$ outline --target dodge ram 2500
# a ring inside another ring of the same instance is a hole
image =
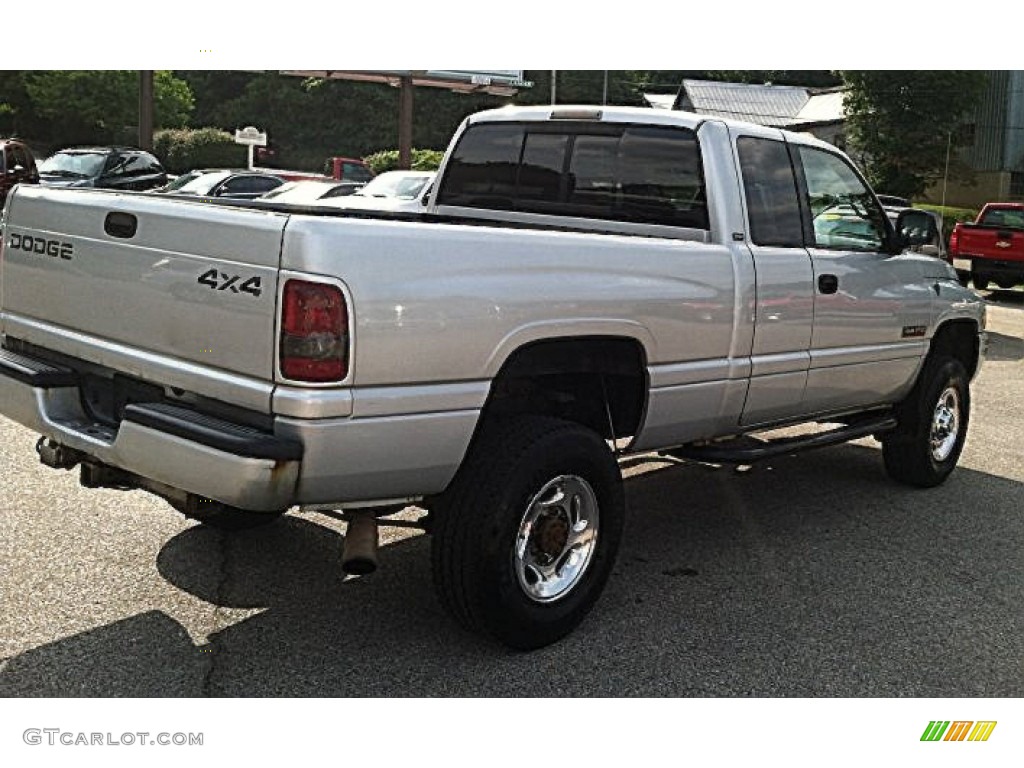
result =
[[[912,252],[921,212],[902,212],[894,225],[846,155],[805,135],[686,113],[618,108],[503,108],[472,116],[459,127],[422,213],[378,214],[96,191],[17,187],[4,209],[0,277],[0,413],[38,432],[38,456],[50,467],[78,470],[85,486],[147,489],[208,526],[235,527],[266,522],[293,507],[341,510],[348,520],[342,563],[353,573],[375,568],[377,530],[398,510],[416,503],[432,539],[432,571],[441,601],[461,623],[516,648],[535,648],[565,636],[588,614],[611,572],[625,517],[619,455],[655,451],[702,462],[739,463],[874,435],[890,476],[916,486],[937,486],[954,470],[968,429],[971,379],[981,363],[985,307],[944,261]],[[807,424],[773,438],[764,431]]]

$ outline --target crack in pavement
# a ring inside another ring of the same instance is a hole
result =
[[[228,561],[229,547],[229,535],[222,531],[217,531],[218,541],[218,563],[219,577],[213,601],[215,605],[212,617],[212,630],[207,636],[207,642],[205,647],[200,647],[199,652],[209,654],[208,664],[204,673],[201,688],[201,696],[208,698],[215,697],[213,679],[217,669],[216,658],[222,646],[215,637],[219,633],[221,623],[220,619],[225,618],[223,612],[229,577]]]

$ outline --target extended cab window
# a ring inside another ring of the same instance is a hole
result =
[[[460,140],[450,161],[439,195],[439,204],[446,205],[703,229],[708,229],[706,198],[697,135],[685,128],[604,123],[553,123],[481,124],[471,126]]]
[[[803,236],[796,179],[787,147],[782,141],[748,137],[743,137],[737,140],[738,151],[749,218],[751,239],[756,245],[782,247],[804,247]]]
[[[886,238],[885,215],[870,191],[846,161],[836,154],[801,145],[799,151],[804,173],[816,247],[830,249],[860,251],[882,251]]]

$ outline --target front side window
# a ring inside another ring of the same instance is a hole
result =
[[[805,179],[816,247],[835,250],[882,251],[886,239],[885,215],[873,195],[847,162],[838,156],[822,150],[801,146],[799,152]]]
[[[472,126],[461,139],[449,163],[438,199],[439,204],[647,224],[708,229],[708,217],[697,135],[687,129],[673,127],[583,123],[569,124],[540,123],[523,125],[483,124]]]
[[[782,247],[802,247],[804,243],[796,179],[786,145],[781,141],[748,137],[743,137],[737,140],[738,151],[749,218],[751,239],[756,245]]]

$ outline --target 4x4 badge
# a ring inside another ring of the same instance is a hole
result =
[[[197,282],[219,291],[229,291],[233,293],[246,293],[258,297],[262,294],[261,278],[256,276],[243,279],[243,276],[226,274],[215,269],[210,269],[198,277]]]

